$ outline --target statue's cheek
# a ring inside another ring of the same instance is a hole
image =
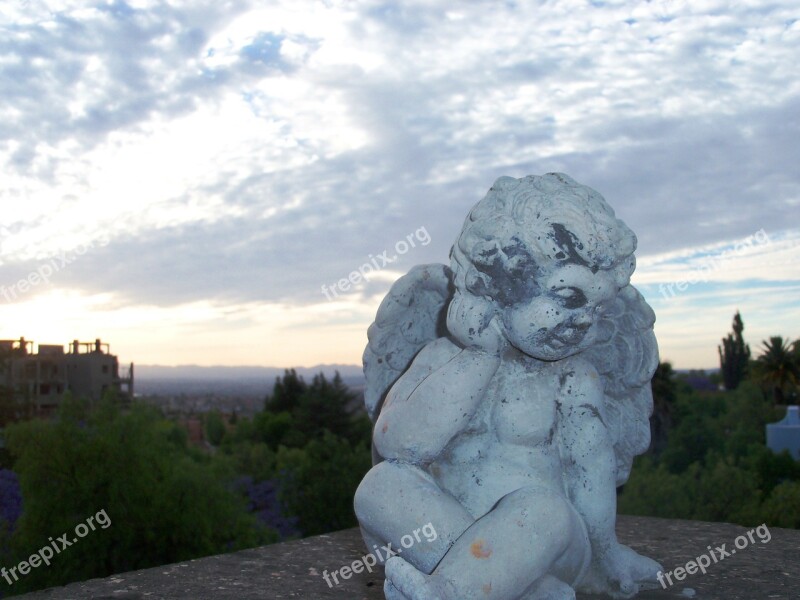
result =
[[[530,304],[514,307],[506,311],[504,315],[504,324],[510,335],[515,337],[519,341],[527,340],[541,342],[543,338],[547,338],[552,330],[566,320],[569,315],[569,311],[546,299],[538,299]]]

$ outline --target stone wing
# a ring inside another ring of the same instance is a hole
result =
[[[650,431],[649,418],[653,409],[651,379],[659,362],[657,342],[653,330],[655,314],[639,292],[630,284],[620,291],[613,305],[605,313],[600,323],[602,341],[585,353],[603,379],[605,396],[605,420],[612,437],[617,461],[617,486],[622,485],[628,478],[634,457],[646,451],[650,443]]]
[[[407,369],[415,356],[427,343],[446,335],[446,317],[447,307],[453,294],[452,273],[449,267],[441,264],[417,265],[395,282],[379,307],[374,323],[368,329],[368,343],[363,354],[363,367],[366,379],[365,402],[368,413],[372,421],[376,420],[388,391],[395,382]]]

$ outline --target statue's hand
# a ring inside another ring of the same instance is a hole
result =
[[[494,317],[486,328],[476,335],[476,346],[485,352],[498,358],[511,345],[501,327],[499,317]]]
[[[589,570],[583,579],[579,587],[582,591],[608,594],[615,598],[629,598],[638,593],[641,589],[652,588],[657,585],[657,574],[664,569],[656,561],[641,555],[625,545],[615,543],[610,549],[594,559]]]
[[[488,314],[492,312],[489,301],[485,299],[477,299],[471,296],[469,301],[460,294],[456,294],[450,304],[448,311],[448,329],[464,346],[480,350],[488,354],[501,354],[510,344],[502,327],[499,315],[494,315],[488,323],[481,325],[476,317],[481,313],[476,311],[476,304],[483,304],[484,312]]]

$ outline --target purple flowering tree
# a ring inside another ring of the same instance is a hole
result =
[[[22,512],[22,497],[19,482],[17,476],[14,472],[7,469],[0,469],[0,525],[5,524],[12,532]]]

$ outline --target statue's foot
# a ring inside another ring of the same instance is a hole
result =
[[[662,587],[658,581],[658,574],[663,571],[663,567],[656,561],[644,556],[640,556],[635,562],[632,572],[632,577],[635,583],[638,584],[639,590],[659,589]]]
[[[663,568],[655,561],[639,554],[630,548],[621,544],[617,544],[608,555],[604,557],[604,562],[594,562],[584,577],[576,587],[581,592],[600,594],[606,594],[614,598],[626,599],[632,597],[641,590],[657,588],[658,574]]]
[[[567,584],[555,577],[550,575],[545,575],[539,579],[533,587],[523,596],[522,600],[576,600],[576,595],[574,589]]]
[[[444,596],[429,576],[422,572],[406,561],[399,557],[393,555],[385,564],[386,581],[402,595],[396,597],[404,600],[445,600]],[[387,595],[387,600],[395,600]],[[383,587],[386,594],[387,585]]]
[[[392,583],[392,582],[387,579],[384,584],[384,594],[386,600],[408,600],[406,596],[401,593]]]
[[[660,588],[657,577],[659,572],[663,571],[663,567],[656,561],[648,557],[639,554],[627,546],[622,546],[623,551],[627,559],[628,571],[632,580],[637,584],[639,590]]]

